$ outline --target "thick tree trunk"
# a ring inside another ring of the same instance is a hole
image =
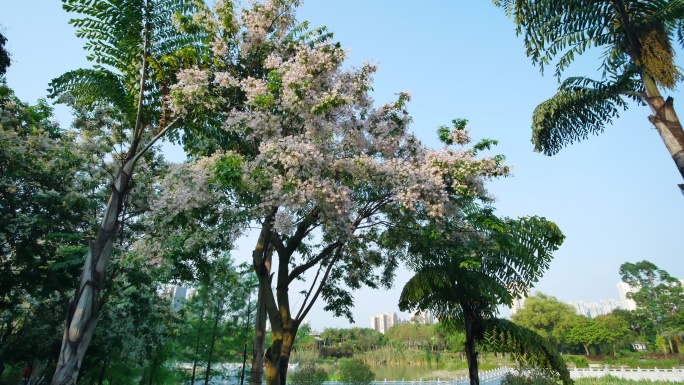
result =
[[[684,179],[684,130],[673,106],[673,100],[670,96],[665,100],[659,93],[655,85],[651,84],[646,80],[644,80],[646,91],[643,95],[653,114],[649,116],[649,120],[656,128],[664,144],[671,156],[683,179]],[[684,194],[684,184],[679,184],[682,193]]]
[[[256,245],[252,255],[254,270],[259,280],[257,299],[257,308],[255,326],[255,332],[252,363],[249,382],[250,385],[261,385],[262,381],[263,373],[266,363],[265,341],[266,329],[266,323],[268,315],[267,308],[267,290],[270,290],[270,276],[272,260],[272,249],[269,244],[269,240],[271,233],[272,221],[277,211],[274,209],[271,214],[266,217]]]
[[[590,354],[590,353],[588,349],[588,345],[583,343],[582,346],[583,346],[585,350],[585,353],[588,357]]]
[[[104,278],[107,265],[112,253],[113,244],[119,227],[118,219],[123,209],[125,197],[129,190],[133,162],[129,159],[121,169],[117,178],[111,187],[111,193],[104,216],[97,233],[95,240],[90,242],[78,289],[68,308],[65,331],[63,337],[62,345],[55,373],[52,380],[52,385],[75,385],[83,358],[91,340],[98,319],[98,315],[101,305],[99,299],[104,283]]]
[[[283,335],[283,339],[279,363],[280,373],[280,385],[285,385],[287,381],[287,375],[289,366],[289,362],[290,356],[297,330],[296,326],[294,324],[290,327],[288,327],[287,331]]]
[[[266,351],[264,358],[264,365],[265,373],[266,385],[281,385],[280,382],[281,378],[280,373],[280,364],[279,366],[280,357],[281,341],[276,340]]]
[[[285,313],[285,321],[280,317],[276,317],[272,318],[273,322],[271,335],[272,341],[271,346],[269,346],[264,357],[264,366],[266,374],[266,385],[285,385],[287,381],[287,374],[290,356],[294,341],[299,325],[298,321],[292,320],[289,316],[286,310],[281,309],[281,313]]]
[[[471,385],[479,385],[479,377],[478,368],[477,353],[475,347],[475,337],[474,326],[469,318],[466,315],[464,318],[466,339],[465,344],[465,350],[468,366],[469,376]]]

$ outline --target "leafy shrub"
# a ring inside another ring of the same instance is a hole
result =
[[[314,351],[304,350],[299,350],[291,354],[290,362],[295,363],[299,363],[301,367],[315,365],[317,362],[319,357],[318,353]]]
[[[339,346],[325,346],[321,347],[319,353],[319,357],[324,359],[329,357],[336,358],[342,358],[346,357],[349,358],[353,356],[354,352],[353,347],[347,344],[342,344]]]
[[[374,380],[375,375],[368,365],[359,360],[353,359],[341,359],[339,362],[339,376],[340,380],[348,385],[367,385]]]
[[[314,364],[310,364],[305,366],[295,373],[289,381],[296,385],[319,385],[328,379],[328,374],[326,370],[319,366]]]
[[[566,355],[562,357],[566,362],[567,363],[569,362],[574,364],[578,368],[587,368],[588,364],[587,360],[583,357],[571,356]]]
[[[504,378],[501,383],[501,385],[557,385],[557,379],[547,376],[542,373],[536,372],[531,372],[527,374],[520,374],[508,373]]]
[[[620,358],[634,358],[639,356],[639,353],[631,351],[627,349],[623,349],[618,351],[617,350],[616,356]]]

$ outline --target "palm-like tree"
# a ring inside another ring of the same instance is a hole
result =
[[[123,115],[121,124],[128,130],[118,139],[129,147],[120,156],[120,166],[117,175],[111,184],[111,193],[101,222],[94,240],[90,242],[80,283],[68,308],[65,331],[56,370],[52,384],[75,384],[84,355],[92,337],[101,304],[100,298],[107,264],[111,255],[126,197],[130,189],[136,163],[160,137],[179,122],[179,118],[169,122],[165,101],[166,90],[174,81],[175,71],[185,64],[181,52],[187,53],[201,37],[195,34],[184,33],[175,29],[172,19],[175,15],[189,14],[204,6],[201,1],[189,0],[113,0],[107,1],[63,0],[65,10],[76,13],[80,16],[70,22],[78,28],[77,35],[88,40],[85,49],[90,52],[89,60],[96,62],[93,68],[67,72],[51,82],[53,97],[64,97],[76,106],[88,109],[104,106],[113,107]]]
[[[563,380],[569,380],[569,374],[552,347],[532,331],[518,327],[510,322],[496,318],[498,305],[511,305],[514,299],[521,298],[549,266],[552,257],[551,253],[557,249],[565,238],[554,223],[538,217],[528,217],[516,219],[502,219],[495,216],[489,208],[470,206],[460,214],[403,232],[401,236],[408,243],[409,266],[416,272],[402,290],[399,306],[402,310],[417,309],[431,311],[443,322],[454,327],[464,327],[466,336],[465,350],[468,362],[471,384],[479,384],[476,342],[487,342],[497,345],[501,350],[520,353],[518,358],[544,365],[557,371]]]
[[[603,48],[602,77],[599,81],[581,77],[570,77],[562,82],[556,95],[539,105],[534,111],[532,129],[532,141],[536,150],[551,156],[568,144],[585,139],[591,134],[601,133],[607,123],[619,116],[619,111],[626,109],[630,100],[647,104],[653,113],[648,119],[656,128],[683,178],[684,176],[684,132],[673,106],[672,98],[665,99],[658,88],[673,89],[682,76],[674,62],[673,41],[684,46],[684,0],[493,0],[496,5],[505,9],[506,13],[514,18],[518,33],[523,35],[527,54],[543,70],[555,60],[555,74],[559,78],[575,57],[584,53],[591,47]],[[684,194],[684,184],[679,185]]]

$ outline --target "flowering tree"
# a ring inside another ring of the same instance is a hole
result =
[[[272,342],[264,354],[267,384],[284,384],[292,344],[301,322],[319,297],[326,301],[326,310],[351,319],[353,300],[349,288],[389,286],[402,253],[385,244],[384,232],[400,223],[396,220],[407,215],[440,216],[453,197],[485,197],[482,180],[507,173],[501,157],[477,158],[476,153],[488,142],[467,150],[460,147],[469,141],[464,125],[458,120],[453,129],[441,129],[448,145],[439,149],[426,149],[408,130],[411,119],[406,109],[409,93],[400,93],[396,101],[375,108],[368,93],[376,65],[364,64],[359,68],[343,68],[345,52],[324,29],[309,30],[306,24],[295,24],[294,13],[297,0],[267,0],[239,13],[222,2],[217,2],[214,13],[199,14],[192,20],[179,20],[207,28],[215,37],[211,45],[213,68],[192,68],[179,74],[179,83],[171,89],[174,112],[221,123],[222,131],[202,143],[188,136],[184,140],[187,149],[198,156],[207,154],[209,148],[222,150],[201,162],[213,172],[213,177],[202,179],[219,186],[230,207],[261,227],[252,255],[253,266],[259,281],[259,298],[272,327]],[[296,309],[291,305],[289,287],[298,279],[306,279],[308,287]],[[203,200],[198,191],[214,192],[195,183],[181,187],[167,180],[166,185],[178,192],[190,188],[192,200]],[[157,209],[170,218],[184,209],[172,199],[161,202]]]

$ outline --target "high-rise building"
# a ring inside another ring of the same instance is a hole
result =
[[[181,286],[173,285],[167,285],[164,290],[166,296],[170,299],[173,312],[178,311],[184,306],[186,300],[187,292],[187,288]]]
[[[511,315],[515,314],[517,311],[523,308],[525,300],[528,297],[524,297],[519,299],[514,298],[512,302],[511,311]]]
[[[568,304],[574,307],[578,315],[582,315],[590,318],[594,318],[600,315],[610,314],[613,310],[621,308],[619,302],[614,299],[602,299],[598,302],[586,302],[577,300],[568,302]]]
[[[622,307],[620,303],[620,302],[614,299],[601,299],[599,302],[599,306],[601,309],[601,313],[604,314],[609,314],[614,310],[623,308]]]
[[[428,311],[423,311],[421,312],[417,311],[410,314],[410,322],[415,322],[419,324],[434,324],[435,322],[435,318],[433,314]]]
[[[626,310],[630,310],[631,311],[636,310],[636,305],[635,301],[627,297],[627,293],[634,292],[638,291],[638,289],[632,287],[628,284],[624,282],[620,282],[617,284],[617,288],[620,295],[621,307]]]
[[[581,315],[589,317],[589,310],[586,303],[583,301],[575,300],[577,301],[572,301],[568,302],[568,304],[574,307],[578,315]]]
[[[385,313],[378,314],[371,317],[371,328],[383,334],[384,334],[394,325],[399,323],[398,317],[396,313],[385,312]]]

